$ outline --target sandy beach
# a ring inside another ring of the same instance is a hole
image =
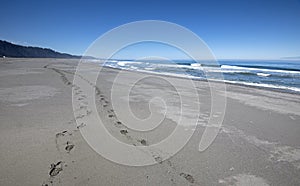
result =
[[[162,161],[165,152],[161,151],[153,152],[152,156],[157,163],[149,166],[129,166],[121,165],[106,159],[94,151],[83,137],[80,131],[85,128],[84,121],[81,126],[75,121],[88,119],[90,111],[83,105],[78,112],[73,112],[72,99],[72,92],[76,99],[85,101],[86,97],[82,94],[81,87],[73,82],[75,70],[79,59],[38,59],[7,58],[0,60],[0,156],[0,185],[221,185],[300,185],[300,95],[250,87],[226,84],[226,109],[223,124],[217,137],[211,145],[203,152],[198,151],[199,142],[209,119],[211,108],[210,104],[211,96],[208,83],[204,81],[193,81],[199,96],[200,113],[198,119],[193,116],[198,112],[193,106],[193,98],[188,99],[185,106],[190,108],[190,112],[184,116],[187,120],[197,119],[196,126],[183,125],[184,131],[195,130],[193,135],[186,145],[177,153],[169,159]],[[159,96],[166,99],[166,104],[170,105],[171,113],[154,129],[148,132],[137,132],[126,127],[126,123],[118,121],[118,114],[112,104],[111,91],[114,79],[120,70],[109,68],[103,68],[95,86],[97,91],[95,97],[98,114],[106,127],[107,131],[117,139],[131,146],[148,146],[162,140],[173,131],[177,124],[176,119],[178,102],[176,90],[166,82],[160,80],[160,75],[153,75],[149,78],[136,84],[132,90],[130,106],[134,114],[140,118],[146,118],[150,112],[148,103],[152,96]],[[120,82],[117,96],[127,89],[132,79],[136,79],[144,73],[125,71]],[[185,97],[189,98],[189,89],[186,78],[164,77],[165,79],[175,82],[177,86],[186,91]],[[158,118],[161,111],[160,105],[154,102],[153,106]],[[212,86],[218,86],[217,82]],[[122,103],[121,98],[118,103]]]

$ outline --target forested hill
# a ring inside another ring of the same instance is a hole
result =
[[[60,53],[51,49],[45,48],[36,47],[26,46],[17,45],[6,41],[0,40],[0,57],[4,57],[2,56],[9,57],[15,57],[34,58],[81,58],[81,56],[69,55],[71,54],[64,53]]]

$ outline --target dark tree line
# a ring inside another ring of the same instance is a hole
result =
[[[0,57],[4,57],[2,56],[9,57],[15,57],[34,58],[81,58],[81,56],[77,56],[64,53],[60,53],[53,50],[52,49],[44,48],[37,47],[23,46],[10,43],[9,42],[0,40]]]

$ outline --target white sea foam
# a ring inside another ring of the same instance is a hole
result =
[[[162,72],[164,73],[159,72],[144,70],[143,70],[138,69],[134,71],[149,73],[149,74],[164,75],[166,76],[177,77],[191,79],[203,79],[203,78],[190,75],[185,74],[181,74],[166,72]]]
[[[242,70],[230,69],[222,69],[218,67],[206,67],[204,68],[203,68],[205,72],[209,72],[222,73],[250,73],[251,71]]]
[[[270,88],[274,89],[289,90],[297,92],[300,92],[300,88],[295,87],[291,87],[279,85],[275,85],[260,83],[244,82],[238,81],[222,80],[220,81],[232,84],[237,84],[250,86],[257,87]]]
[[[193,63],[189,66],[196,67],[200,67],[203,66],[199,63]]]
[[[175,64],[169,63],[171,64],[161,63],[154,63],[140,62],[124,61],[120,61],[116,63],[116,64],[121,67],[129,66],[129,68],[132,68],[132,66],[137,65],[144,63],[146,65],[147,65],[152,68],[177,68],[178,70],[181,69],[192,69],[203,70],[203,67],[201,67],[201,64],[196,64],[186,65],[182,65],[174,63]],[[146,66],[145,70],[147,68]]]
[[[217,67],[204,67],[199,63],[195,63],[190,65],[170,64],[152,63],[142,69],[134,65],[142,64],[143,63],[148,64],[144,62],[128,61],[119,61],[114,64],[108,64],[104,65],[114,68],[124,69],[150,73],[154,74],[185,78],[200,79],[204,79],[203,77],[199,77],[183,73],[157,72],[153,71],[159,68],[175,68],[179,69],[178,72],[185,72],[184,68],[188,69],[192,69],[201,70],[204,72],[229,73],[251,73],[251,70],[259,70],[257,69],[226,65],[222,65],[221,68]],[[209,79],[209,80],[229,83],[234,84],[244,85],[256,87],[269,88],[283,90],[287,90],[296,92],[300,92],[300,88],[281,85],[248,82],[228,80],[216,79]],[[279,70],[263,69],[259,69],[263,71],[282,72],[287,73],[287,71]],[[267,77],[271,75],[267,73],[256,73],[257,76]],[[288,72],[295,73],[299,73],[294,71],[288,71]],[[182,71],[179,70],[182,69]]]
[[[142,62],[126,61],[119,61],[118,60],[117,65],[123,67],[129,64],[141,64]]]
[[[267,69],[259,68],[243,67],[237,66],[225,65],[221,65],[221,69],[233,69],[238,70],[255,71],[270,72],[285,73],[296,74],[300,74],[300,72],[299,71],[283,70]]]
[[[257,73],[258,76],[267,77],[271,75],[272,74],[261,73]]]

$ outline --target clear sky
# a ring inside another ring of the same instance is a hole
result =
[[[141,0],[133,1],[116,1],[112,0],[106,1],[101,0],[92,2],[86,1],[77,2],[75,1],[43,1],[39,0],[25,1],[5,0],[1,2],[0,31],[0,39],[10,41],[18,44],[38,46],[51,48],[58,51],[74,54],[82,54],[92,42],[104,33],[113,28],[129,22],[143,20],[160,20],[169,21],[183,26],[194,32],[205,41],[218,59],[273,59],[275,58],[300,56],[300,0],[251,0],[245,1],[241,0],[177,1],[149,0],[145,1]]]

